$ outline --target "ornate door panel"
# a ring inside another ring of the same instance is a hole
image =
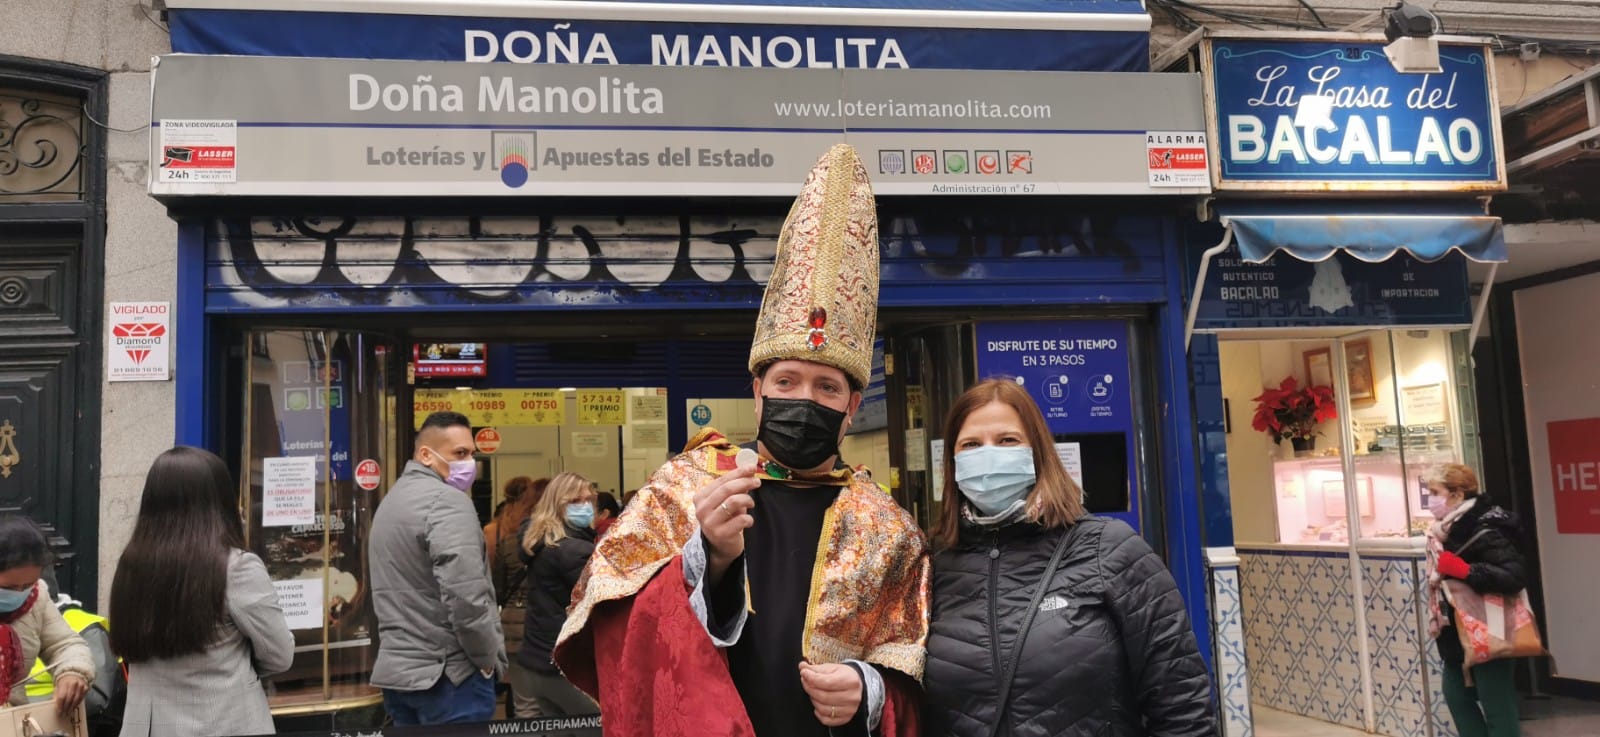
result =
[[[93,605],[97,584],[101,324],[103,280],[104,194],[103,136],[90,118],[105,119],[104,72],[0,57],[0,513],[24,513],[45,526],[60,559],[54,573],[59,589]]]

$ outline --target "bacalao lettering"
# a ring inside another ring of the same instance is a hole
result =
[[[1257,94],[1245,102],[1250,108],[1286,110],[1274,116],[1228,114],[1225,124],[1229,136],[1228,157],[1234,163],[1352,164],[1359,158],[1369,165],[1420,166],[1434,162],[1445,165],[1475,164],[1486,152],[1485,134],[1477,121],[1448,114],[1460,105],[1455,99],[1459,74],[1450,74],[1446,80],[1430,74],[1421,75],[1415,87],[1402,95],[1394,94],[1388,85],[1343,85],[1336,83],[1344,69],[1337,65],[1319,65],[1308,67],[1305,77],[1310,86],[1304,94],[1289,77],[1288,65],[1267,65],[1257,68],[1253,78],[1259,85]],[[1294,114],[1305,94],[1331,97],[1333,109],[1351,111],[1341,131],[1336,123],[1296,127]],[[1396,141],[1389,111],[1399,104],[1422,115],[1416,140]]]
[[[689,66],[811,68],[910,68],[902,50],[895,38],[843,37],[827,40],[809,36],[775,35],[728,35],[652,34],[650,38],[650,64],[657,66]],[[524,64],[620,64],[613,44],[605,33],[584,34],[566,29],[546,31],[518,30],[503,34],[477,29],[464,30],[463,55],[466,62],[505,61]]]

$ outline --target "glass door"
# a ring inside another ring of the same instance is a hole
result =
[[[378,335],[328,330],[273,330],[248,333],[240,507],[246,519],[247,546],[264,560],[297,643],[292,669],[269,682],[270,701],[278,714],[338,708],[341,703],[375,701],[380,695],[367,684],[377,652],[377,630],[369,588],[367,543],[373,512],[409,454],[401,452],[396,397],[404,364],[394,342]]]

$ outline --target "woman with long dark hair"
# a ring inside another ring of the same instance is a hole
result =
[[[236,507],[237,491],[222,459],[204,450],[180,446],[159,455],[148,473],[132,535],[114,574],[110,610],[112,647],[129,666],[129,683],[122,737],[186,737],[274,733],[273,721],[259,677],[285,672],[292,662],[294,643],[264,564],[256,555],[245,551],[242,518]]]
[[[528,565],[527,588],[527,610],[523,642],[516,659],[521,668],[514,672],[514,687],[521,693],[531,695],[544,717],[598,712],[597,704],[565,679],[552,660],[552,650],[565,620],[574,588],[594,550],[595,493],[591,481],[577,473],[565,472],[550,481],[522,536],[523,561]]]
[[[1215,737],[1216,731],[1210,708],[1210,680],[1174,579],[1163,562],[1131,527],[1120,521],[1086,514],[1081,491],[1057,456],[1052,433],[1028,392],[1012,380],[996,379],[974,386],[954,404],[945,428],[944,507],[934,541],[931,620],[925,677],[928,718],[923,734],[938,737]]]
[[[82,702],[96,674],[92,651],[64,619],[52,600],[47,585],[41,581],[42,573],[55,563],[46,536],[34,522],[26,517],[10,515],[0,518],[0,691],[13,706],[26,703],[25,681],[30,667],[41,658],[54,677],[54,698],[63,714],[70,713]]]

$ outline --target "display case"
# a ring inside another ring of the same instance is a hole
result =
[[[370,593],[367,543],[373,512],[397,470],[395,463],[394,347],[387,342],[357,333],[294,330],[257,332],[249,335],[240,506],[246,521],[247,547],[264,561],[296,643],[291,669],[268,680],[269,701],[278,716],[327,712],[377,703],[382,697],[368,682],[377,651],[377,629]]]
[[[1294,387],[1329,387],[1337,408],[1337,417],[1318,423],[1309,437],[1274,441],[1275,429],[1259,430],[1259,423],[1232,421],[1228,441],[1237,537],[1240,542],[1319,546],[1361,544],[1421,549],[1422,537],[1433,522],[1424,481],[1440,465],[1458,462],[1477,465],[1476,430],[1462,421],[1475,416],[1471,401],[1471,374],[1463,331],[1431,330],[1362,331],[1322,340],[1281,340],[1240,343],[1224,347],[1224,393],[1235,416],[1243,407],[1253,414],[1272,390],[1292,378]]]

